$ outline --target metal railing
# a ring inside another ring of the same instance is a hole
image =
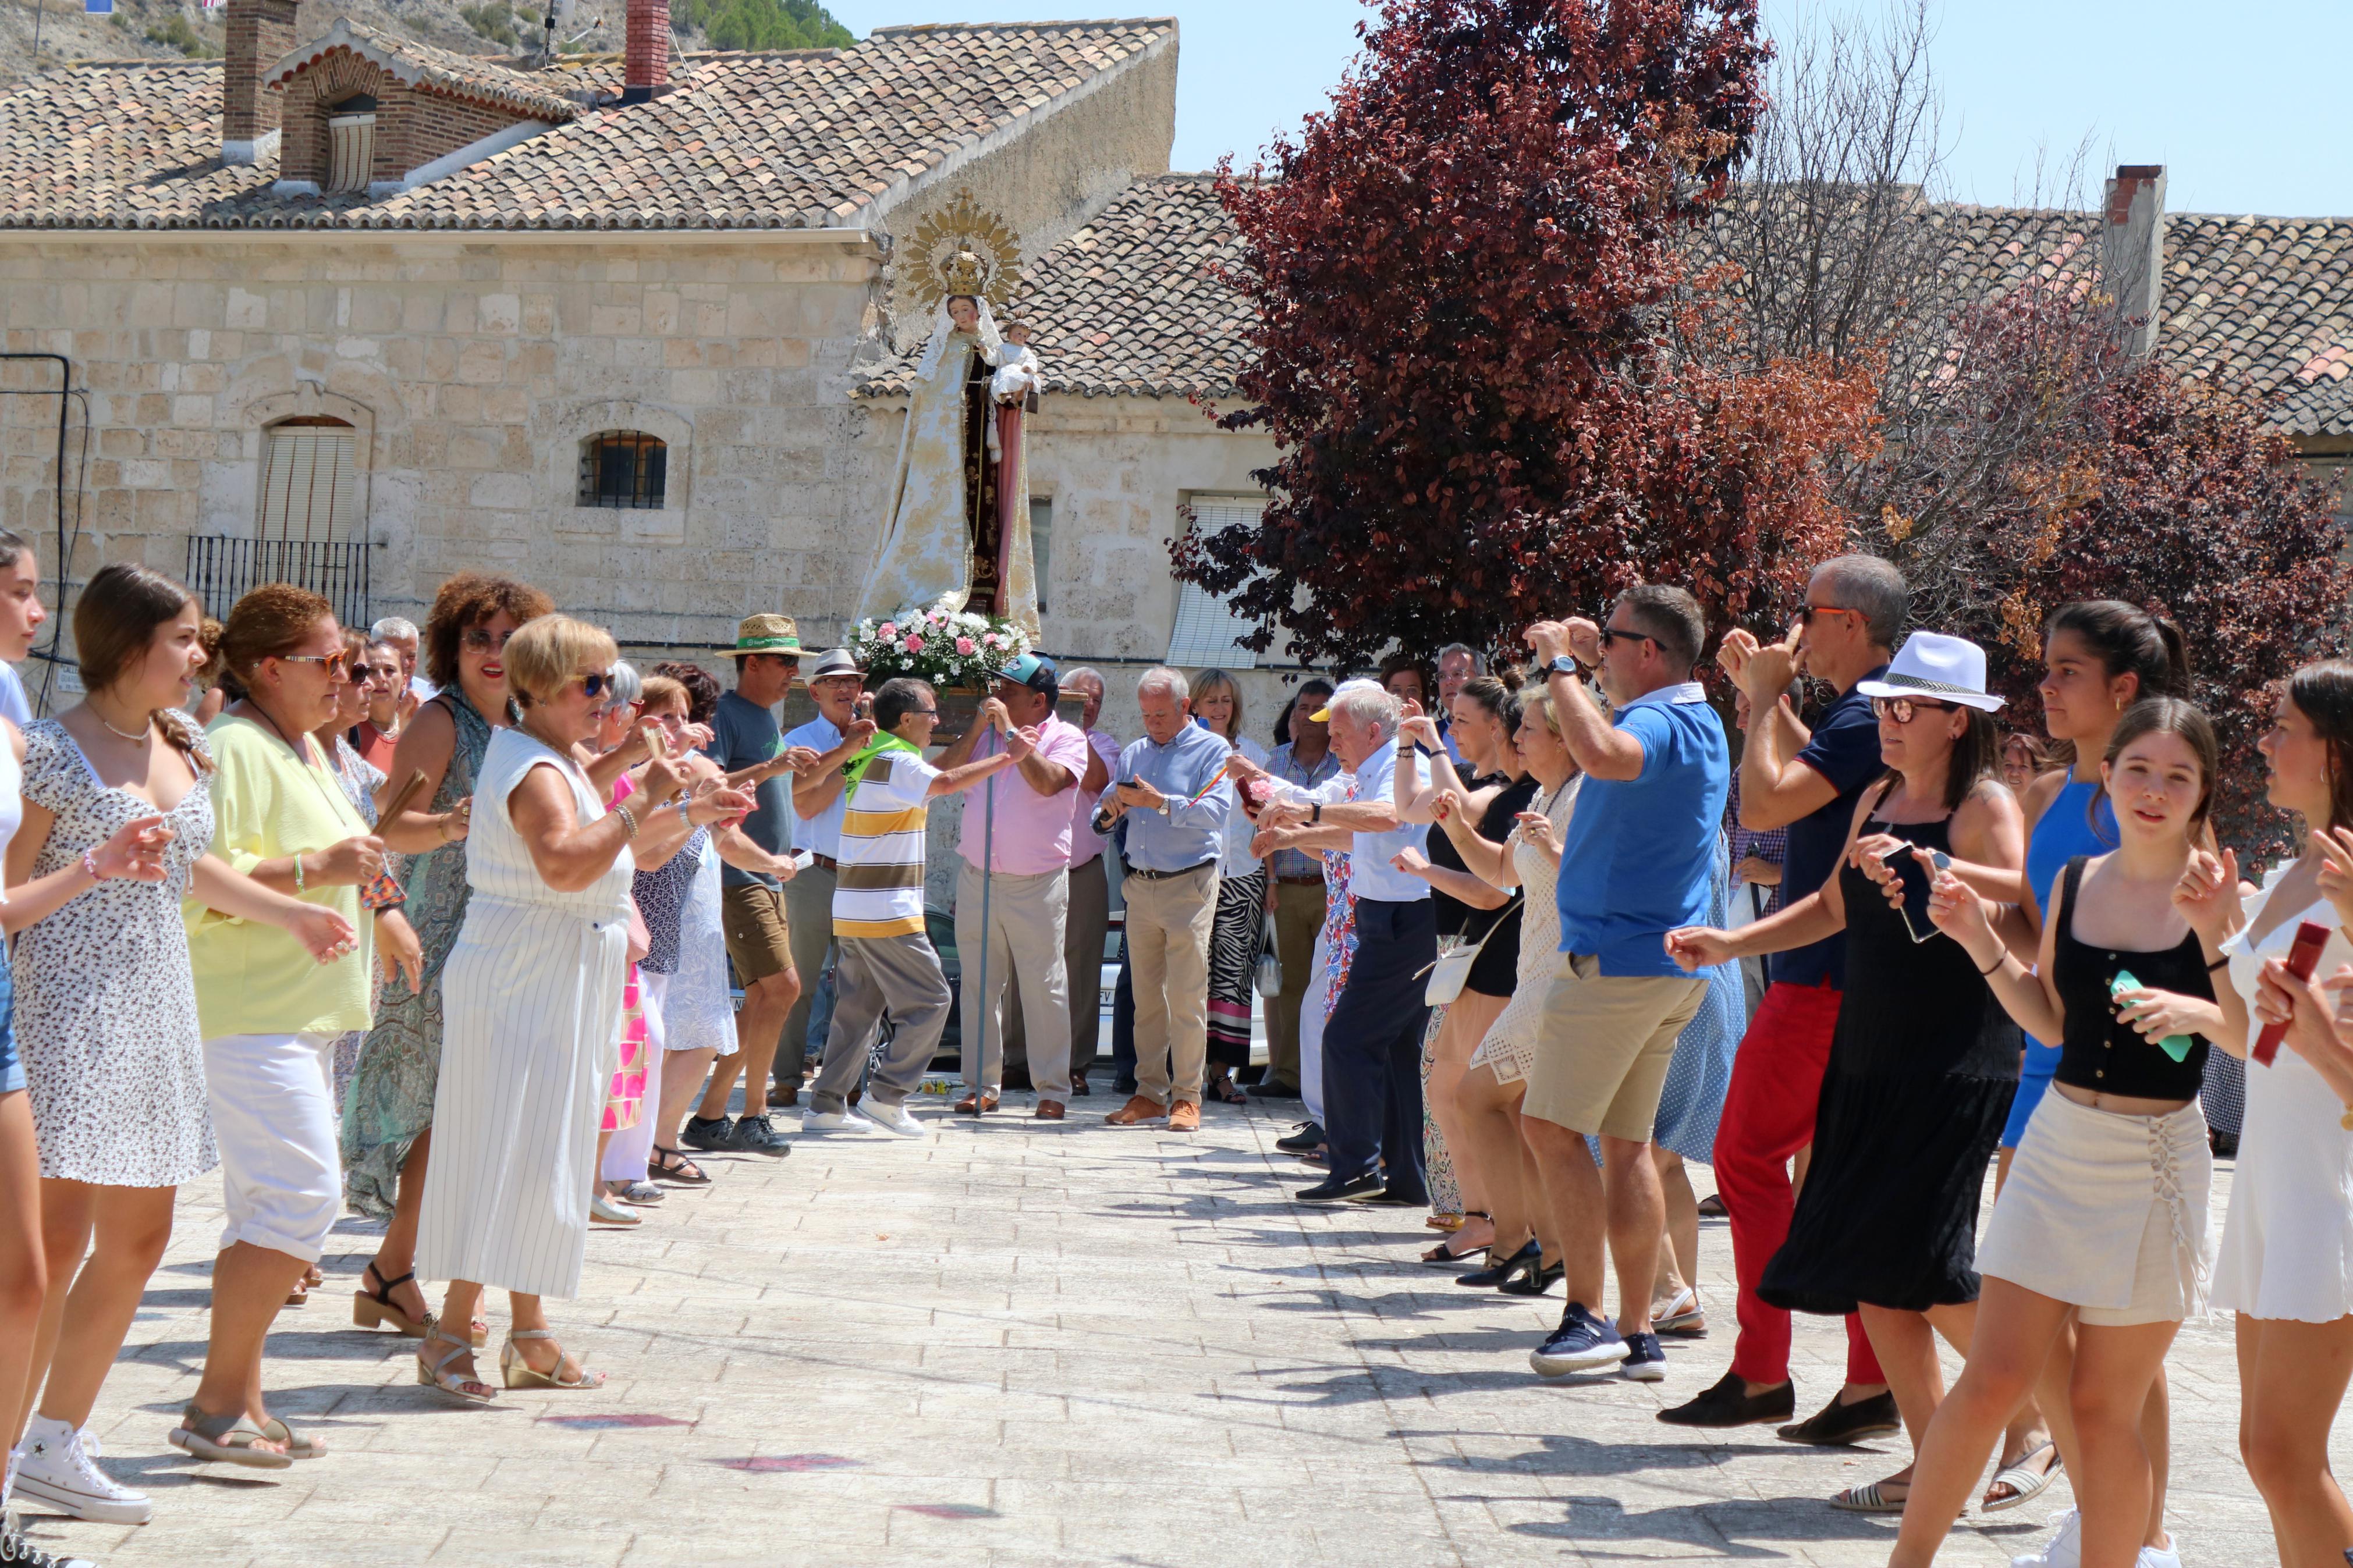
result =
[[[370,626],[370,546],[361,542],[339,543],[219,536],[192,536],[188,541],[185,579],[208,615],[225,619],[237,598],[257,585],[282,582],[306,588],[329,599],[342,626],[364,631]]]

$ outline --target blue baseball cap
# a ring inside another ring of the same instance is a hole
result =
[[[1011,680],[1052,698],[1059,698],[1059,676],[1057,667],[1051,658],[1030,651],[998,672],[1000,678]]]

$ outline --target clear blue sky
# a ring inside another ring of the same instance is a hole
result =
[[[2348,157],[2343,64],[2353,56],[2353,0],[1943,0],[1932,59],[1945,89],[1954,197],[2003,204],[2031,182],[2037,147],[2066,154],[2089,132],[2094,161],[2167,163],[2172,210],[2353,216],[2353,157]],[[830,11],[855,33],[894,23],[1052,17],[1060,14],[1173,13],[1180,19],[1182,56],[1174,168],[1204,170],[1228,151],[1245,163],[1280,129],[1322,104],[1356,48],[1355,24],[1370,13],[1355,0],[1144,0],[1132,5],[1026,0],[828,0]],[[1826,9],[1878,15],[1881,0],[1765,0],[1768,32],[1803,26]]]

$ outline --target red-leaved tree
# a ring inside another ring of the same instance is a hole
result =
[[[1259,647],[1283,627],[1303,661],[1360,664],[1389,645],[1510,644],[1523,623],[1542,615],[1597,612],[1624,584],[1662,580],[1694,589],[1716,629],[1788,592],[1844,535],[1820,458],[1873,441],[1872,366],[1790,359],[1755,367],[1704,351],[1716,330],[1686,263],[1689,237],[1758,120],[1760,59],[1754,0],[1388,0],[1329,110],[1272,149],[1272,178],[1220,171],[1220,194],[1246,245],[1229,282],[1256,306],[1255,359],[1238,378],[1247,404],[1222,423],[1270,433],[1280,456],[1255,476],[1273,497],[1261,521],[1178,542],[1176,568],[1260,623]]]
[[[2008,722],[2029,729],[2038,722],[2042,626],[2052,610],[2073,599],[2115,598],[2157,609],[2182,626],[2191,657],[2195,698],[2216,721],[2223,747],[2216,825],[2224,843],[2274,849],[2284,841],[2283,820],[2263,805],[2264,768],[2255,745],[2272,713],[2274,684],[2304,661],[2341,651],[2352,580],[2330,489],[2309,478],[2294,447],[2236,389],[2180,378],[2156,357],[2134,360],[2118,347],[2103,294],[2079,279],[2054,289],[2029,289],[1968,312],[1957,326],[1939,423],[1924,427],[1894,506],[1871,528],[1869,542],[1896,559],[1913,583],[1920,624],[1978,639],[1989,649],[1993,684],[2012,700]]]

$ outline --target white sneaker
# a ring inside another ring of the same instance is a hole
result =
[[[867,1101],[864,1110],[865,1116],[876,1129],[904,1138],[921,1139],[928,1135],[926,1128],[902,1105],[882,1105]]]
[[[148,1522],[153,1513],[152,1501],[142,1493],[121,1486],[96,1468],[78,1434],[62,1423],[36,1415],[28,1422],[26,1436],[16,1451],[17,1468],[16,1492],[19,1498],[39,1500],[79,1519],[100,1522],[130,1524]]]
[[[2056,1529],[2051,1542],[2038,1552],[2012,1558],[2011,1568],[2080,1568],[2080,1542],[2081,1517],[2078,1509],[2072,1507],[2052,1517],[2050,1521]]]
[[[860,1132],[877,1131],[874,1122],[856,1110],[846,1108],[839,1111],[819,1111],[813,1110],[804,1112],[799,1127],[803,1132],[852,1131]]]
[[[2178,1535],[2168,1535],[2168,1545],[2163,1548],[2145,1546],[2140,1550],[2137,1561],[2137,1568],[2183,1568],[2179,1552],[2180,1544]]]

